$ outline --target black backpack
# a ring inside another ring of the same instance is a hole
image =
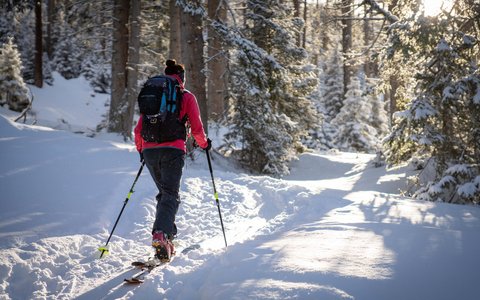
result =
[[[183,91],[175,78],[164,75],[160,75],[148,79],[143,86],[138,97],[139,110],[143,117],[141,134],[143,139],[148,142],[154,142],[161,143],[181,139],[186,140],[186,116],[181,121],[179,117],[182,103]]]

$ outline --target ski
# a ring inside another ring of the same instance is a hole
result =
[[[169,263],[174,259],[175,255],[173,255],[169,261],[162,261],[156,258],[153,258],[146,261],[135,261],[130,264],[141,271],[130,278],[125,278],[124,281],[125,284],[142,284],[145,280],[145,276],[149,274],[152,270],[158,267],[165,265]],[[181,255],[185,255],[189,252],[200,248],[200,244],[194,244],[185,248],[181,251]]]
[[[129,278],[124,278],[124,283],[129,284],[139,284],[144,282],[144,279],[146,275],[150,273],[153,269],[166,264],[172,261],[174,256],[173,255],[171,259],[172,260],[163,262],[155,258],[152,259],[147,261],[135,261],[130,264],[139,270],[140,268],[140,272]]]
[[[200,248],[200,244],[193,244],[185,248],[181,251],[181,254],[184,255],[191,251],[195,250]]]

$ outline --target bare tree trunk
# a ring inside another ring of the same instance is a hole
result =
[[[126,96],[127,80],[128,38],[128,33],[129,5],[130,0],[117,0],[114,2],[113,15],[113,30],[112,53],[112,73],[111,94],[111,98],[109,114],[109,121],[108,128],[110,132],[122,133],[126,137],[130,136],[131,128],[124,128],[125,123],[124,120],[128,109],[128,101]]]
[[[97,15],[98,21],[97,19],[97,24],[104,24],[108,21],[108,13],[106,13],[108,4],[104,1],[102,1],[100,7],[102,13],[101,13]],[[108,48],[107,50],[108,41],[109,37],[107,35],[103,34],[99,37],[100,41],[99,42],[101,46],[101,51],[100,55],[107,60],[107,56]]]
[[[472,123],[472,127],[470,128],[477,128],[478,129],[474,131],[472,135],[472,139],[473,143],[472,142],[474,156],[477,162],[480,161],[480,130],[478,130],[479,127],[480,129],[480,114],[474,112],[474,110],[471,110],[470,114],[471,114]]]
[[[389,108],[389,114],[390,124],[392,124],[393,116],[394,113],[398,110],[397,105],[397,98],[396,93],[397,95],[397,90],[399,87],[398,77],[395,75],[391,75],[389,79],[389,82],[390,88],[387,95],[390,101]]]
[[[388,95],[389,105],[389,122],[391,126],[393,123],[393,114],[398,110],[397,103],[397,90],[400,86],[399,78],[396,74],[392,74],[389,79],[390,87],[390,89],[387,94]],[[388,7],[388,10],[391,11],[397,6],[398,2],[397,0],[391,2]]]
[[[203,72],[205,65],[203,55],[203,48],[204,44],[202,30],[202,20],[200,15],[192,15],[191,13],[181,12],[181,24],[182,34],[181,38],[183,64],[185,65],[186,71],[186,86],[196,97],[200,108],[202,120],[204,124],[204,128],[207,133],[208,129],[207,122],[208,120],[208,114],[206,96],[206,80],[205,75]],[[198,6],[200,6],[200,0],[191,1]]]
[[[35,3],[35,47],[34,80],[34,85],[40,88],[43,86],[43,62],[42,58],[43,52],[43,47],[42,38],[43,40],[42,31],[42,0],[37,0]]]
[[[353,68],[350,64],[349,60],[352,47],[352,27],[353,5],[353,0],[342,0],[342,29],[342,48],[344,60],[343,65],[344,72],[343,76],[344,92],[344,96],[347,91],[350,84],[353,73]]]
[[[138,68],[140,60],[140,51],[141,21],[140,17],[141,9],[141,0],[130,0],[130,27],[128,51],[127,85],[127,102],[128,107],[124,122],[125,133],[130,133],[126,136],[131,137],[131,129],[133,125],[134,110],[138,91]]]
[[[364,46],[366,50],[364,56],[365,57],[364,64],[364,69],[366,77],[370,78],[373,77],[373,66],[370,60],[370,52],[368,49],[370,46],[371,41],[372,43],[372,32],[370,24],[368,18],[368,12],[367,7],[368,6],[364,5],[365,12],[363,24],[364,42]]]
[[[452,143],[454,134],[454,124],[452,110],[448,107],[442,105],[439,110],[440,117],[441,123],[441,132],[445,139],[441,143],[439,148],[437,148],[437,152],[435,155],[437,159],[438,167],[436,168],[437,172],[443,172],[447,167],[448,161],[453,158],[454,159],[459,159],[461,150],[455,150],[459,149]]]
[[[323,7],[322,6],[322,11],[321,15],[320,24],[325,27],[328,26],[328,20],[329,16],[327,8],[329,4],[329,0],[325,0],[325,3]],[[325,53],[329,48],[330,40],[328,32],[325,30],[321,30],[321,43],[322,49]]]
[[[300,16],[300,0],[293,0],[294,8],[294,16],[295,18],[299,18]],[[301,35],[302,34],[298,33],[296,35],[297,42],[296,40],[296,45],[300,47],[301,45]]]
[[[304,7],[303,16],[305,24],[303,30],[302,48],[306,48],[306,44],[307,28],[307,21],[308,9],[307,0],[304,0]]]
[[[176,0],[169,0],[170,30],[169,53],[169,58],[175,59],[179,61],[184,61],[183,57],[181,57],[181,43],[180,45],[181,37],[181,24],[180,7],[175,5]]]
[[[54,44],[53,37],[54,33],[53,32],[53,26],[56,18],[55,11],[56,0],[48,0],[47,9],[48,17],[47,15],[48,21],[47,28],[46,49],[49,60],[53,59],[53,42]]]
[[[209,117],[214,120],[220,120],[224,114],[225,108],[225,100],[227,96],[227,90],[226,86],[227,78],[227,64],[226,53],[223,52],[221,40],[213,29],[209,27],[208,42],[208,72],[207,85]],[[209,0],[208,5],[208,14],[211,19],[222,21],[226,21],[226,9],[222,4],[223,0]]]

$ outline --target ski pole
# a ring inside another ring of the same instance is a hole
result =
[[[98,250],[101,251],[100,258],[102,258],[104,254],[109,252],[107,246],[119,221],[120,218],[125,208],[125,207],[134,191],[134,187],[142,172],[145,163],[143,160],[142,163],[128,194],[125,200],[122,208],[116,220],[112,230],[108,238],[106,243],[104,247],[99,247]]]
[[[219,214],[221,225],[222,230],[226,248],[227,246],[227,241],[221,212],[220,205],[218,197],[218,194],[216,190],[213,173],[211,161],[210,157],[209,150],[206,150],[206,152],[208,163],[212,181],[214,194],[215,199]]]

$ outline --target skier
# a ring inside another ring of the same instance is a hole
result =
[[[164,142],[147,142],[142,136],[142,118],[145,117],[141,114],[137,124],[134,130],[136,147],[140,155],[140,160],[144,161],[159,191],[156,197],[157,202],[156,209],[156,215],[152,232],[152,245],[156,250],[156,257],[162,261],[169,261],[175,250],[172,241],[178,231],[175,224],[175,217],[180,203],[179,196],[179,191],[186,152],[186,146],[185,144],[186,136],[182,136],[176,139]],[[166,66],[164,73],[174,78],[178,81],[180,88],[183,92],[179,120],[183,120],[187,116],[191,129],[191,133],[200,147],[207,151],[211,148],[211,140],[207,138],[204,130],[196,97],[190,92],[184,89],[185,79],[185,70],[183,64],[177,64],[173,58],[166,61]],[[176,122],[170,126],[179,126],[180,122]]]

